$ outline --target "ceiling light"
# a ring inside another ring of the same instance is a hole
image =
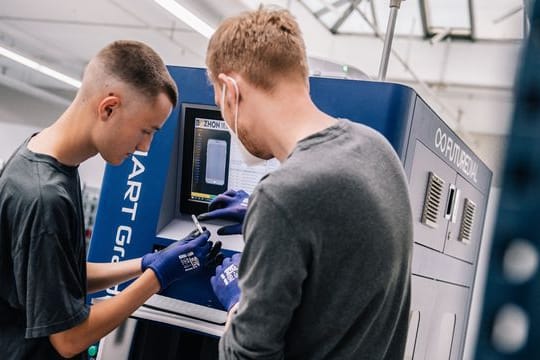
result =
[[[155,0],[156,4],[157,3],[176,17],[183,22],[202,35],[206,38],[209,39],[216,29],[214,29],[191,12],[173,0]]]
[[[73,78],[52,69],[28,58],[18,54],[12,51],[0,46],[0,55],[8,58],[14,61],[30,68],[41,73],[65,83],[72,86],[76,88],[80,88],[81,82]]]

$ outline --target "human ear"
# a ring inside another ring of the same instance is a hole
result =
[[[106,121],[111,118],[116,110],[117,110],[120,103],[120,99],[116,96],[112,94],[110,94],[101,101],[98,106],[98,115],[101,120]]]
[[[225,91],[225,100],[230,107],[236,103],[236,99],[239,95],[238,87],[235,79],[221,72],[218,76],[219,83],[218,86],[221,92]],[[223,94],[220,94],[219,99],[223,98]],[[224,104],[220,105],[224,107]]]

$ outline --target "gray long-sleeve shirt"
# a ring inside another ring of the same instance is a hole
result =
[[[402,359],[406,340],[410,299],[410,264],[413,238],[410,206],[405,176],[398,158],[388,142],[378,133],[364,126],[340,119],[337,124],[302,140],[281,167],[260,182],[252,195],[244,226],[245,246],[239,271],[239,282],[242,293],[239,308],[220,342],[220,359]]]

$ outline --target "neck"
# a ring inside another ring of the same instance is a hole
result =
[[[256,113],[258,138],[264,139],[264,145],[275,158],[282,162],[291,154],[299,141],[330,126],[335,124],[337,120],[319,110],[312,101],[309,95],[309,90],[301,84],[288,84],[279,86],[270,94],[257,93],[253,109]]]
[[[87,159],[95,155],[98,152],[92,144],[90,136],[90,130],[87,125],[89,123],[84,110],[75,110],[82,107],[74,105],[75,101],[52,125],[46,128],[30,140],[28,147],[31,151],[51,156],[63,164],[71,166],[76,166]]]

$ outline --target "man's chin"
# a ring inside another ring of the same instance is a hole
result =
[[[126,159],[130,159],[133,154],[125,154],[123,158],[109,159],[105,159],[106,162],[111,165],[116,166],[122,165]]]
[[[125,157],[120,159],[116,159],[106,160],[108,164],[112,165],[113,166],[119,166],[123,164],[123,163],[127,158],[131,156],[132,155],[126,155]]]

